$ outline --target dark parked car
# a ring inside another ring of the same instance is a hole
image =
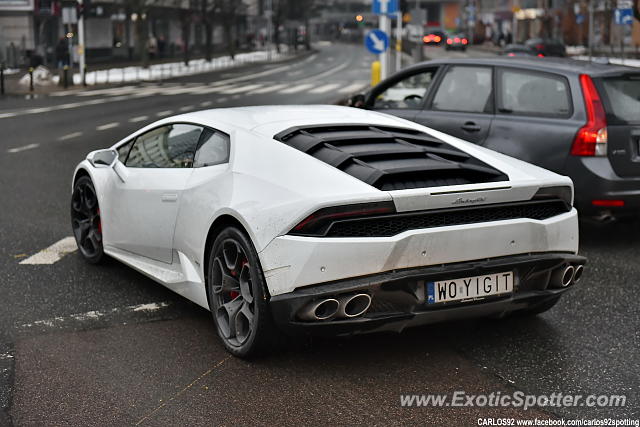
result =
[[[509,57],[517,56],[544,56],[543,54],[539,54],[533,49],[525,45],[517,44],[510,44],[504,47],[502,54]]]
[[[535,51],[536,54],[545,56],[549,56],[562,57],[566,56],[566,50],[565,45],[561,42],[555,39],[551,39],[533,38],[535,39],[530,39],[525,42],[525,46],[526,46]]]
[[[423,36],[423,41],[425,45],[441,45],[445,40],[447,36],[446,35],[443,31],[436,30],[436,31],[431,32]]]
[[[513,58],[455,59],[424,62],[402,70],[379,84],[361,99],[364,108],[396,115],[571,177],[574,181],[576,205],[583,215],[594,216],[604,219],[619,215],[640,213],[640,71],[636,68],[599,64],[564,59],[528,57]]]
[[[468,43],[468,39],[465,35],[461,34],[452,34],[447,36],[446,40],[445,49],[448,50],[455,50],[453,49],[464,51],[466,50]]]

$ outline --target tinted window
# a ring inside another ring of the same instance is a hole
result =
[[[632,123],[640,123],[640,75],[635,76],[608,78],[603,80],[603,85],[610,105],[610,109],[609,113],[614,115],[619,120]]]
[[[432,108],[435,110],[458,111],[463,112],[490,112],[492,108],[491,102],[492,84],[492,68],[481,67],[455,66],[449,69],[443,79],[438,89],[433,101]]]
[[[396,83],[384,91],[374,100],[374,108],[379,109],[417,109],[421,107],[423,99],[432,81],[437,69],[432,69],[408,77]]]
[[[185,124],[174,124],[157,128],[142,135],[137,138],[130,152],[125,165],[129,167],[146,168],[187,168],[192,167],[195,153],[198,142],[202,129],[197,126]]]
[[[499,82],[500,92],[498,96],[498,112],[507,113],[541,116],[566,116],[571,112],[569,88],[565,79],[548,74],[536,73],[530,73],[525,71],[505,70],[500,73]]]
[[[203,167],[226,163],[229,161],[230,145],[230,140],[229,136],[221,132],[209,129],[205,129],[200,140],[200,144],[195,157],[194,167]]]

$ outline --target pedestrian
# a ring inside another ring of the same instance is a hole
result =
[[[65,66],[69,65],[70,56],[69,55],[69,49],[66,37],[60,37],[55,49],[57,66],[58,68],[62,68]]]

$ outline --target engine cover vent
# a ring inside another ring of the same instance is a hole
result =
[[[456,148],[423,132],[411,129],[356,124],[338,125],[328,124],[290,128],[274,136],[275,139],[312,156],[374,187],[385,191],[504,181],[508,180],[507,176],[500,171]]]

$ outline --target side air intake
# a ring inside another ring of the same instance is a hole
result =
[[[321,125],[290,128],[274,136],[275,139],[312,156],[374,187],[384,191],[503,181],[507,181],[508,177],[498,170],[452,146],[423,132],[402,128],[353,124],[355,125]]]

